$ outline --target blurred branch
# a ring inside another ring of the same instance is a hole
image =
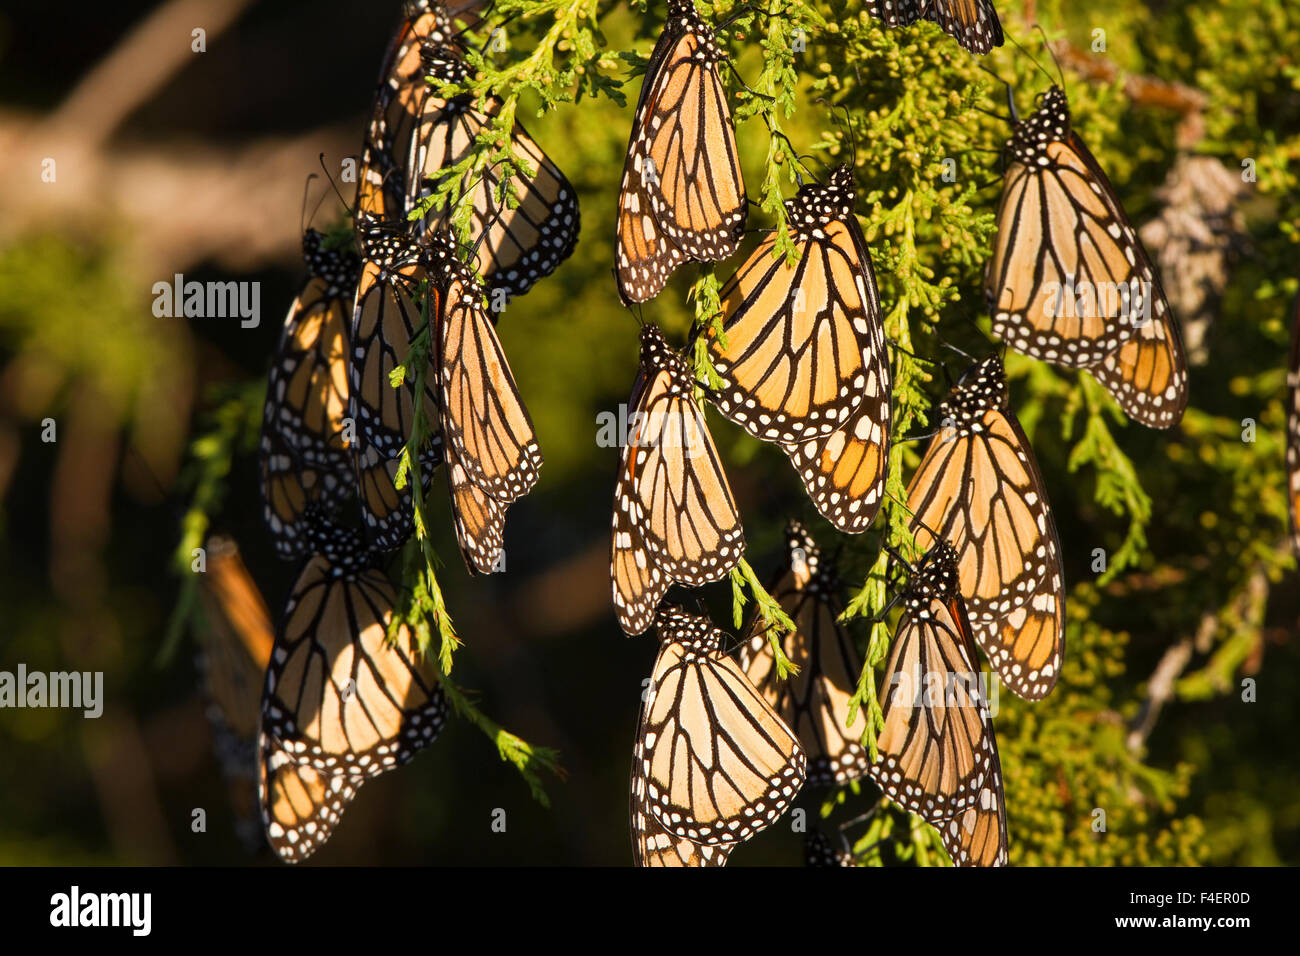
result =
[[[202,28],[209,43],[218,36],[251,4],[251,0],[172,0],[157,9],[127,34],[100,63],[87,72],[64,102],[45,123],[45,134],[75,142],[86,152],[100,147],[125,119],[154,95],[194,57],[190,38],[193,29]]]

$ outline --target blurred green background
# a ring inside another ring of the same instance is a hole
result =
[[[358,150],[376,72],[398,4],[342,0],[77,5],[77,30],[50,20],[48,4],[8,4],[0,16],[0,519],[0,669],[103,670],[108,703],[98,721],[57,710],[0,710],[0,864],[249,862],[235,836],[198,689],[190,635],[163,664],[158,657],[180,586],[171,559],[212,412],[261,388],[284,312],[303,274],[298,248],[304,181]],[[1003,695],[997,733],[1004,752],[1013,862],[1036,864],[1292,864],[1300,861],[1300,757],[1290,741],[1300,695],[1299,594],[1285,539],[1282,396],[1300,211],[1294,170],[1300,159],[1300,14],[1285,0],[998,4],[1011,44],[986,62],[1016,84],[1021,113],[1048,81],[1029,57],[1051,60],[1027,22],[1035,16],[1060,43],[1077,124],[1139,225],[1161,219],[1171,239],[1153,246],[1193,352],[1191,411],[1171,434],[1110,425],[1152,507],[1130,568],[1098,584],[1092,549],[1122,550],[1136,506],[1120,460],[1081,461],[1087,397],[1074,376],[1011,357],[1012,391],[1050,487],[1072,591],[1066,674],[1052,698],[1032,706]],[[314,863],[627,864],[627,780],[640,688],[656,651],[651,638],[624,639],[608,604],[608,528],[617,450],[596,447],[597,415],[626,401],[636,367],[636,318],[618,304],[611,272],[615,201],[638,79],[623,108],[602,97],[519,114],[580,192],[583,234],[573,258],[508,309],[498,328],[547,457],[539,486],[509,512],[506,574],[470,580],[458,559],[439,491],[431,495],[443,590],[463,640],[455,674],[487,714],[533,743],[559,748],[566,778],[546,780],[552,808],[540,807],[479,731],[458,722],[410,766],[367,785]],[[811,36],[787,133],[801,149],[838,144],[844,129],[815,96],[846,100],[855,118],[861,207],[887,310],[908,291],[912,268],[947,291],[905,314],[916,350],[938,357],[936,322],[947,340],[987,352],[974,329],[998,160],[1007,125],[970,107],[1005,111],[1003,89],[934,27],[887,35],[866,24],[861,3],[814,3],[835,29]],[[764,578],[777,566],[785,517],[802,516],[828,548],[836,544],[780,454],[710,415],[745,522],[750,561]],[[294,571],[276,560],[261,524],[251,432],[238,441],[211,528],[233,536],[275,616]],[[262,323],[154,318],[150,287],[180,271],[188,278],[261,282]],[[606,49],[650,51],[663,4],[601,4]],[[732,864],[799,862],[802,839],[780,825],[734,853]],[[692,266],[641,312],[684,342]],[[881,213],[913,201],[944,200],[915,226],[915,264],[903,260],[898,229],[875,227]],[[751,196],[757,198],[769,135],[757,119],[738,129]],[[875,534],[844,545],[845,577],[858,581],[875,556]],[[877,798],[872,786],[830,797],[841,819],[869,809]],[[762,67],[755,40],[731,38],[737,69],[748,80]],[[318,177],[307,210],[324,227],[341,211]],[[512,56],[530,52],[545,19],[512,27]],[[936,166],[950,152],[965,166],[959,184],[939,184]],[[730,616],[725,583],[706,595],[719,623]],[[1217,162],[1174,181],[1170,171],[1193,157]],[[208,832],[190,832],[194,807],[208,809]],[[207,30],[207,52],[191,51],[192,28]],[[1241,701],[1241,679],[1257,681],[1257,702]],[[506,833],[490,830],[493,809],[507,810]],[[57,442],[40,441],[44,418],[56,420]],[[1108,832],[1092,831],[1094,809],[1107,809]],[[1255,442],[1241,440],[1244,418],[1258,423]],[[922,386],[933,401],[945,390],[941,378]],[[1258,181],[1239,183],[1248,157]]]

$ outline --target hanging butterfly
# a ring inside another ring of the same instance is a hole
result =
[[[405,165],[419,116],[419,105],[428,88],[422,52],[426,45],[440,45],[451,41],[451,25],[444,5],[436,0],[407,0],[402,19],[384,58],[361,156],[356,207],[359,227],[375,222],[403,220],[408,210],[405,192],[407,181]]]
[[[890,650],[879,694],[884,724],[877,736],[878,758],[870,772],[892,801],[932,823],[942,822],[977,804],[995,754],[990,715],[981,688],[975,647],[958,583],[957,553],[942,539],[931,547],[901,593],[903,609]]]
[[[305,551],[305,511],[311,507],[331,512],[349,497],[351,482],[351,454],[344,421],[348,398],[347,364],[349,319],[358,280],[359,260],[350,250],[328,248],[321,233],[308,229],[303,236],[303,252],[309,276],[289,309],[270,372],[259,447],[259,475],[264,517],[278,555],[286,559],[298,558]]]
[[[747,642],[742,646],[739,661],[741,667],[766,700],[796,733],[808,759],[807,784],[817,786],[845,784],[868,773],[870,760],[860,741],[861,731],[850,731],[847,717],[863,664],[855,646],[837,619],[841,609],[838,575],[802,525],[792,520],[786,528],[788,566],[770,592],[796,625],[796,630],[780,637],[786,657],[800,669],[796,675],[782,680],[778,676],[766,626],[761,615],[755,614]]]
[[[691,0],[668,0],[667,21],[647,66],[631,132],[620,191],[616,236],[615,273],[623,304],[643,302],[659,294],[678,265],[687,260],[720,261],[735,252],[745,225],[747,202],[728,99],[718,74],[718,65],[725,57],[710,26],[702,19]]]
[[[404,764],[436,739],[446,720],[446,701],[432,665],[420,659],[414,634],[403,624],[392,643],[386,634],[398,596],[386,577],[374,565],[375,556],[356,534],[320,520],[313,528],[314,551],[295,581],[276,639],[262,694],[260,737],[261,767],[259,794],[268,841],[286,863],[302,860],[322,844],[363,781]]]
[[[991,722],[988,729],[991,748],[991,757],[989,771],[974,804],[948,820],[935,824],[940,834],[942,842],[954,865],[960,867],[1001,867],[1007,865],[1009,846],[1001,766]]]
[[[827,184],[807,183],[786,204],[790,238],[800,259],[792,268],[783,257],[773,258],[777,235],[771,234],[750,255],[721,291],[725,320],[722,338],[709,326],[705,331],[710,357],[723,384],[712,397],[720,412],[758,438],[779,443],[794,464],[818,510],[841,531],[858,534],[868,528],[882,502],[889,450],[891,374],[872,260],[854,212],[855,190],[850,166],[842,165],[833,170]]]
[[[1000,22],[990,0],[868,0],[868,12],[888,27],[907,27],[923,18],[938,24],[943,31],[958,41],[961,46],[972,53],[985,54],[995,47],[1003,45],[1004,38]]]
[[[665,830],[667,836],[709,846],[726,846],[749,839],[776,821],[788,808],[803,784],[807,760],[794,735],[723,650],[724,635],[706,619],[667,605],[656,616],[661,647],[651,675],[648,699],[643,702],[634,759],[641,764],[633,773],[634,797],[637,775],[644,777],[644,814]],[[637,803],[634,799],[633,828],[634,847],[648,838],[644,830],[637,830]]]
[[[444,262],[428,248],[407,237],[378,229],[362,231],[363,262],[351,324],[352,359],[349,366],[351,393],[356,402],[357,429],[383,458],[396,458],[402,451],[412,431],[417,371],[409,365],[410,350],[427,323],[436,317],[443,301],[439,281]],[[440,419],[435,375],[424,375],[422,407],[430,435],[438,434]],[[394,389],[392,381],[396,369],[404,369],[404,386]],[[433,465],[439,456],[427,446],[421,451]]]
[[[202,620],[195,629],[200,649],[198,657],[203,695],[217,759],[235,817],[235,832],[247,851],[254,852],[264,844],[258,818],[257,777],[257,737],[261,690],[274,635],[266,603],[243,563],[233,538],[213,535],[205,544],[206,572],[197,578]]]
[[[1289,402],[1287,421],[1287,448],[1286,457],[1288,476],[1288,499],[1293,551],[1300,557],[1300,299],[1298,299],[1294,311],[1293,323],[1294,327],[1288,370]]]
[[[511,147],[524,163],[509,187],[502,187],[502,172],[494,166],[484,169],[473,184],[467,172],[459,187],[463,193],[472,193],[473,214],[471,233],[478,245],[474,264],[489,292],[496,312],[498,289],[513,297],[527,292],[536,281],[554,271],[572,253],[577,241],[580,223],[578,200],[573,187],[518,121],[511,130]],[[476,138],[489,128],[503,105],[497,96],[488,96],[481,111],[468,92],[448,99],[439,94],[437,84],[462,84],[471,74],[456,45],[426,45],[423,53],[426,72],[432,82],[419,98],[417,122],[408,147],[406,205],[413,210],[442,184],[450,169],[469,158]],[[419,228],[431,237],[449,225],[450,209],[445,205],[434,208],[422,219]],[[503,188],[513,189],[518,205],[513,208],[502,205]]]
[[[439,278],[441,298],[436,320],[437,376],[445,444],[452,448],[470,480],[505,506],[529,492],[537,480],[542,458],[533,425],[519,393],[504,352],[484,306],[484,288],[459,258],[451,234],[444,229],[430,240],[436,255],[443,264]]]
[[[1003,682],[1019,696],[1033,701],[1047,696],[1059,678],[1064,650],[1064,588],[1060,546],[1045,487],[1030,444],[1009,406],[1009,395],[1001,359],[992,355],[969,368],[936,412],[940,425],[910,483],[906,497],[918,546],[927,549],[933,541],[931,529],[952,544],[958,553],[959,589],[965,599],[973,634]]]
[[[628,440],[623,450],[614,498],[611,561],[613,599],[620,626],[629,634],[641,634],[651,625],[660,602],[673,582],[695,587],[723,577],[739,562],[744,550],[743,534],[735,503],[701,409],[693,397],[694,379],[682,357],[670,348],[656,325],[645,325],[641,332],[640,369],[629,400]]]
[[[1022,354],[1064,366],[1086,368],[1113,396],[1127,415],[1144,426],[1165,429],[1179,423],[1187,403],[1187,372],[1179,331],[1151,262],[1104,172],[1071,126],[1066,94],[1056,85],[1040,97],[1038,110],[1021,122],[1010,96],[1014,136],[1007,142],[1004,187],[996,219],[998,236],[985,276],[985,298],[993,319],[992,332]]]

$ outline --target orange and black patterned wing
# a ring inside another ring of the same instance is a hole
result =
[[[650,814],[669,835],[705,845],[730,845],[750,838],[776,821],[791,804],[805,780],[806,758],[793,734],[731,658],[722,655],[722,634],[708,620],[667,606],[656,617],[662,646],[651,676],[648,700],[644,701],[636,748],[642,765],[633,772],[645,776],[645,803]]]
[[[662,826],[647,806],[647,784],[644,772],[645,765],[641,742],[638,737],[634,750],[631,785],[631,825],[634,865],[640,867],[724,867],[735,844],[699,844],[674,835]]]
[[[302,862],[328,840],[347,806],[352,802],[363,780],[342,775],[330,776],[308,766],[297,763],[273,737],[262,733],[260,739],[258,792],[263,824],[268,841],[279,858],[286,863]]]
[[[405,194],[407,175],[405,165],[419,121],[423,100],[429,93],[423,51],[426,46],[443,44],[451,40],[451,28],[444,5],[436,0],[415,0],[408,5],[383,60],[362,152],[358,175],[357,218],[360,224],[402,221],[409,210]]]
[[[437,270],[425,249],[407,237],[368,235],[362,268],[351,326],[350,386],[357,414],[356,429],[380,457],[397,458],[413,432],[416,381],[420,370],[410,366],[411,346],[440,308],[440,292],[431,274]],[[425,372],[422,391],[423,411],[428,435],[436,435],[440,427],[436,375]],[[404,370],[403,384],[395,388],[392,381],[399,368]]]
[[[629,440],[623,450],[614,502],[612,554],[613,596],[621,627],[629,634],[640,634],[650,625],[659,600],[673,582],[696,586],[724,577],[739,561],[744,549],[743,533],[732,494],[702,411],[693,396],[693,381],[683,359],[669,347],[658,328],[649,324],[642,330],[641,368],[630,404]]]
[[[1003,45],[1004,39],[999,19],[990,0],[929,0],[924,13],[925,18],[934,22],[968,51],[978,54],[985,54],[995,47]]]
[[[264,517],[278,555],[289,560],[303,555],[309,510],[334,511],[350,496],[350,447],[344,424],[348,399],[348,326],[360,265],[352,252],[326,248],[323,235],[308,229],[302,241],[309,276],[289,309],[270,372],[259,447],[259,473]]]
[[[976,804],[993,760],[991,722],[982,692],[973,641],[959,592],[955,550],[942,540],[932,548],[904,591],[903,611],[890,651],[879,696],[884,724],[877,736],[878,758],[871,772],[888,798],[934,824],[948,819]]]
[[[443,441],[454,449],[459,464],[473,483],[506,506],[528,492],[536,482],[543,459],[536,435],[497,335],[484,307],[482,287],[468,269],[454,257],[449,257],[441,280],[443,300],[438,322],[438,384],[443,413]]]
[[[1087,367],[1097,364],[1131,338],[1144,322],[1172,323],[1168,305],[1147,254],[1122,208],[1109,180],[1080,138],[1072,131],[1065,92],[1054,86],[1044,96],[1040,108],[1016,126],[1007,147],[1007,168],[998,214],[994,255],[987,270],[985,291],[995,334],[1025,354],[1066,366]]]
[[[999,867],[1007,865],[1009,846],[1001,766],[993,730],[990,723],[991,760],[988,773],[974,804],[948,820],[936,824],[945,848],[956,867]]]
[[[511,133],[513,149],[523,164],[508,187],[502,187],[503,170],[497,166],[487,167],[471,181],[468,172],[459,187],[462,193],[472,192],[472,234],[477,250],[474,264],[490,294],[502,289],[510,296],[522,295],[539,279],[553,272],[574,250],[581,222],[576,192],[561,171],[518,122]],[[487,128],[502,107],[499,98],[488,97],[484,112],[477,109],[469,93],[448,99],[434,92],[423,97],[421,119],[409,163],[408,204],[413,208],[444,184],[448,170],[469,157],[475,141]],[[445,46],[426,51],[428,75],[440,82],[461,83],[469,73],[456,46]],[[427,235],[434,236],[448,225],[451,208],[444,204],[432,207],[419,226]],[[512,208],[498,200],[504,189],[513,189],[517,205]]]
[[[421,658],[414,634],[404,624],[390,643],[387,634],[397,597],[395,589],[373,562],[372,554],[356,534],[323,523],[318,527],[315,553],[305,564],[291,592],[273,650],[262,699],[261,728],[293,760],[328,776],[373,777],[403,764],[436,739],[447,717],[446,701],[433,666]]]
[[[938,408],[939,427],[909,485],[907,500],[918,545],[926,549],[932,544],[931,529],[951,544],[958,553],[959,579],[973,633],[1002,681],[1022,698],[1037,700],[1049,694],[1059,678],[1064,652],[1064,586],[1060,546],[1045,487],[1027,439],[1011,410],[1001,360],[993,355],[972,367]]]
[[[787,529],[788,565],[770,592],[796,624],[796,631],[780,636],[786,657],[800,669],[798,673],[783,680],[778,676],[767,630],[761,615],[755,614],[747,642],[741,647],[739,661],[748,678],[796,734],[808,758],[807,783],[814,786],[843,785],[868,773],[870,760],[861,742],[861,723],[856,733],[849,728],[848,716],[863,663],[851,639],[837,619],[841,607],[836,573],[801,523],[791,522]]]
[[[629,142],[620,194],[616,235],[615,270],[620,296],[625,304],[646,301],[659,293],[678,264],[686,260],[719,261],[734,253],[744,227],[747,205],[729,104],[716,65],[725,58],[712,31],[695,9],[693,0],[669,0],[667,22],[647,68]]]
[[[854,214],[855,190],[850,167],[842,165],[833,171],[827,184],[806,183],[786,205],[788,229],[799,259],[792,267],[783,256],[774,258],[775,234],[760,244],[723,288],[721,298],[725,320],[720,336],[711,326],[705,330],[710,357],[722,383],[712,398],[721,412],[756,437],[789,445],[824,437],[843,428],[864,401],[888,412],[890,372],[878,295],[870,256]]]

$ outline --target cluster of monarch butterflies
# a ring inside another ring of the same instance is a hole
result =
[[[806,762],[809,783],[843,783],[869,773],[892,801],[934,823],[957,864],[1002,865],[1008,856],[1001,768],[976,647],[981,648],[998,680],[1024,699],[1040,700],[1056,686],[1064,656],[1064,584],[1056,529],[1034,453],[1012,410],[1001,358],[977,359],[938,408],[939,426],[909,485],[905,505],[922,559],[899,596],[904,604],[879,694],[885,716],[874,764],[846,722],[861,663],[837,620],[834,576],[803,529],[791,530],[791,566],[776,593],[797,625],[783,651],[802,670],[792,682],[777,681],[767,634],[759,627],[733,666],[711,625],[663,602],[673,584],[695,588],[728,575],[743,559],[745,540],[734,498],[696,396],[702,392],[725,417],[786,452],[818,512],[841,533],[864,533],[883,505],[890,454],[892,370],[872,261],[855,210],[854,168],[842,164],[821,181],[804,182],[784,209],[793,258],[776,254],[778,236],[766,234],[721,289],[722,314],[695,333],[717,377],[706,387],[655,325],[645,325],[612,512],[611,591],[619,625],[631,636],[657,625],[661,648],[642,715],[632,774],[632,828],[636,861],[648,865],[722,865],[733,847],[788,806],[789,770]],[[1064,90],[1054,85],[1024,121],[1012,106],[995,245],[984,279],[993,333],[1023,355],[1092,373],[1133,420],[1156,429],[1177,425],[1187,404],[1187,374],[1179,332],[1153,267],[1104,172],[1073,129]],[[614,268],[620,298],[627,306],[655,298],[683,262],[721,262],[739,249],[748,207],[728,99],[718,70],[727,57],[691,0],[668,0],[667,20],[649,61],[634,118],[619,195]],[[874,0],[870,12],[891,28],[930,18],[972,52],[985,53],[1004,39],[989,0]],[[1300,486],[1300,424],[1292,427],[1293,509]],[[939,678],[937,698],[925,685]]]
[[[575,190],[520,124],[514,126],[511,145],[524,164],[511,183],[518,205],[497,204],[504,174],[495,168],[447,182],[502,106],[497,97],[446,96],[440,91],[471,77],[444,6],[434,0],[411,0],[385,57],[362,150],[353,234],[328,237],[309,229],[302,240],[309,277],[289,310],[270,375],[259,455],[265,519],[279,556],[303,561],[268,658],[262,689],[256,751],[262,821],[271,847],[287,862],[303,860],[324,842],[363,781],[408,761],[437,737],[447,713],[436,670],[421,659],[414,636],[403,623],[390,637],[397,594],[382,569],[384,554],[402,546],[414,528],[414,474],[398,482],[404,451],[410,448],[426,485],[436,465],[444,465],[457,541],[470,574],[501,570],[506,510],[536,484],[543,455],[493,324],[507,298],[521,295],[570,255],[577,240],[579,216]],[[456,195],[471,208],[473,255],[464,260],[450,224]],[[361,530],[352,530],[343,514],[354,508]]]

